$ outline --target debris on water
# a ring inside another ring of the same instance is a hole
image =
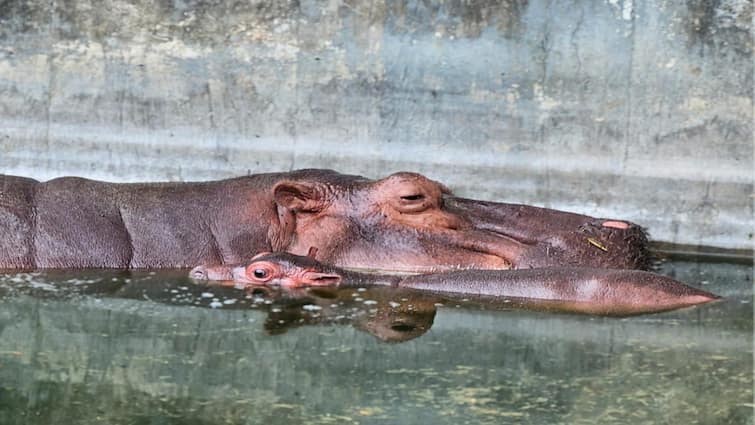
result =
[[[30,283],[29,281],[29,286],[34,289],[38,289],[46,291],[57,292],[58,288],[53,285],[48,283],[38,282],[31,281]]]
[[[223,306],[223,304],[221,302],[217,301],[213,301],[208,305],[212,308],[219,308]]]
[[[79,279],[73,278],[68,280],[64,282],[70,284],[74,285],[78,285],[93,284],[101,281],[101,279]]]
[[[722,355],[718,354],[714,354],[707,357],[707,358],[711,360],[715,360],[720,361],[725,360],[729,360],[729,357]]]
[[[309,311],[314,311],[321,310],[322,308],[322,307],[315,305],[311,304],[307,304],[301,307],[303,308],[301,309]]]
[[[394,308],[398,308],[401,304],[393,301],[391,301],[388,303],[390,307]]]
[[[356,291],[361,292],[365,292],[367,289],[363,287],[361,287],[356,289],[358,290]]]
[[[283,309],[275,307],[277,308],[272,308],[270,311],[273,313],[279,313],[283,311],[281,310]]]
[[[362,416],[373,416],[381,414],[385,413],[384,412],[384,410],[378,407],[366,407],[357,410],[357,414],[361,415]]]
[[[360,297],[356,297],[355,299],[354,297],[354,301],[359,302],[363,301],[364,299]]]
[[[378,303],[377,301],[373,300],[365,300],[364,299],[363,304],[368,305],[374,305]]]
[[[237,300],[232,298],[230,299],[225,299],[223,302],[223,304],[228,305],[235,304]]]
[[[203,298],[213,298],[214,296],[214,294],[209,292],[204,292],[199,295]]]
[[[7,279],[7,280],[12,283],[22,283],[26,281],[27,280],[23,279],[20,275],[18,275]]]

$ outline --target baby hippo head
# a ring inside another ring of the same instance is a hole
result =
[[[247,265],[226,265],[209,267],[205,266],[198,266],[191,270],[190,278],[197,280],[203,280],[218,281],[227,286],[234,286],[243,288],[262,285],[289,287],[324,286],[337,286],[343,278],[336,270],[331,270],[311,257],[299,256],[283,252],[270,253],[266,252],[256,255]]]

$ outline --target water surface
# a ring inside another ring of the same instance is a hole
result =
[[[470,301],[450,301],[387,288],[305,291],[292,293],[269,290],[247,295],[231,288],[204,287],[191,283],[182,272],[64,272],[0,274],[0,424],[143,424],[503,424],[752,424],[753,415],[753,348],[752,265],[678,261],[661,264],[661,272],[725,297],[724,301],[672,312],[626,318],[593,317],[526,310],[512,303],[487,304]]]

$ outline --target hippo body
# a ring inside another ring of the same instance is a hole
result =
[[[0,232],[3,236],[0,246],[0,268],[134,268],[187,267],[194,261],[213,264],[221,264],[228,261],[241,261],[261,249],[271,246],[267,239],[267,231],[276,214],[275,210],[265,205],[263,188],[270,185],[267,175],[203,183],[113,184],[78,178],[61,178],[42,183],[22,178],[3,175],[0,179]]]
[[[522,302],[543,309],[576,313],[621,316],[666,311],[708,302],[719,298],[715,295],[686,285],[668,277],[644,271],[571,267],[512,270],[461,270],[405,276],[368,274],[345,270],[320,263],[312,258],[284,253],[263,253],[254,257],[249,263],[233,266],[208,267],[198,266],[189,274],[194,279],[220,281],[220,285],[253,288],[263,285],[277,285],[287,287],[335,286],[340,287],[388,286],[418,290],[460,298],[504,299]]]
[[[412,272],[424,272],[467,268],[490,269],[528,268],[567,265],[621,268],[643,268],[647,263],[647,241],[643,229],[631,223],[521,205],[479,201],[455,197],[442,185],[416,173],[399,173],[377,180],[325,170],[301,170],[292,172],[253,175],[218,181],[187,183],[142,183],[114,184],[67,176],[42,183],[28,178],[0,175],[0,269],[71,268],[182,268],[199,264],[218,265],[243,262],[259,251],[285,251],[302,255],[312,246],[318,247],[322,261],[338,266]]]

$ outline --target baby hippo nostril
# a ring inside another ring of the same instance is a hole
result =
[[[198,266],[196,267],[190,271],[189,276],[190,278],[200,280],[206,280],[208,279],[208,275],[207,270],[204,266]]]

